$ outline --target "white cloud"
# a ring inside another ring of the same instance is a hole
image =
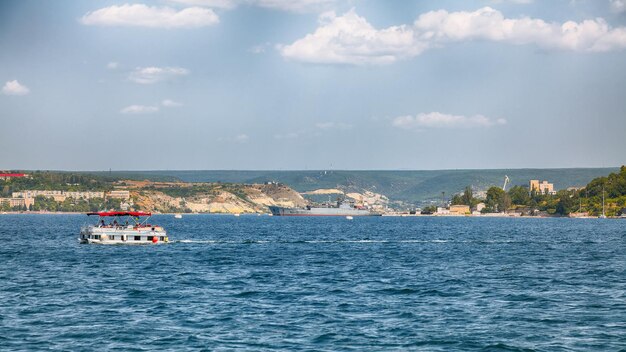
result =
[[[530,4],[534,2],[534,0],[493,0],[490,2],[497,4],[509,2],[509,3],[522,4]]]
[[[281,54],[288,59],[302,62],[315,63],[354,64],[382,64],[394,62],[401,58],[418,55],[426,48],[417,42],[413,30],[405,26],[395,26],[380,30],[376,29],[352,9],[342,16],[336,16],[334,12],[330,12],[320,15],[319,20],[320,25],[314,33],[309,34],[289,45],[279,47]]]
[[[569,50],[583,52],[601,52],[626,48],[626,27],[612,28],[601,18],[579,22],[550,23],[542,20],[525,17],[514,19],[505,18],[502,13],[489,7],[485,7],[473,12],[448,12],[444,10],[427,12],[419,16],[412,26],[394,26],[383,29],[376,29],[364,18],[358,15],[353,9],[341,16],[336,16],[333,12],[320,15],[319,19],[320,25],[315,31],[289,45],[278,46],[281,55],[287,59],[307,63],[340,64],[386,64],[419,55],[428,49],[458,42],[481,40],[507,43],[516,45],[533,44],[546,49]]]
[[[169,2],[182,4],[192,6],[196,6],[214,8],[230,9],[235,7],[241,1],[235,0],[171,0]]]
[[[626,12],[626,0],[610,0],[610,4],[611,10],[615,13],[622,13]]]
[[[295,139],[300,137],[301,135],[301,133],[297,132],[288,132],[290,133],[280,134],[275,134],[274,137],[276,139],[282,140],[283,139]]]
[[[219,23],[219,18],[213,10],[200,7],[191,7],[178,10],[168,7],[153,7],[142,4],[126,4],[118,6],[116,5],[99,9],[95,11],[89,12],[80,19],[80,22],[85,25],[112,26],[132,26],[156,28],[195,28],[213,25]]]
[[[460,115],[455,115],[445,114],[438,112],[433,112],[429,113],[421,113],[415,116],[402,116],[394,118],[392,122],[392,126],[405,129],[441,128],[464,128],[487,127],[506,124],[506,119],[501,119],[493,120],[481,115],[477,115],[468,117]]]
[[[254,54],[261,54],[265,52],[267,48],[271,46],[271,43],[267,42],[260,44],[251,47],[248,51]]]
[[[325,130],[335,129],[338,130],[347,130],[352,128],[352,125],[344,123],[326,122],[322,122],[320,123],[316,123],[315,126],[320,129]]]
[[[106,67],[109,69],[113,70],[118,68],[119,66],[120,65],[116,62],[110,62],[108,63],[107,63]]]
[[[175,77],[188,75],[190,71],[184,68],[176,67],[137,67],[134,71],[130,73],[129,78],[133,82],[141,84],[153,84],[165,80],[175,78]]]
[[[333,4],[336,0],[251,0],[250,2],[254,5],[262,7],[282,10],[286,11],[301,12],[316,11],[328,8],[329,5]]]
[[[248,142],[249,138],[248,134],[243,133],[239,134],[232,137],[219,137],[216,141],[222,142],[226,142],[243,144]]]
[[[249,136],[246,134],[237,134],[232,140],[237,143],[245,143],[249,140]]]
[[[166,99],[161,102],[161,104],[162,106],[167,107],[178,107],[183,106],[183,104],[179,102],[174,101],[169,99]]]
[[[517,19],[506,19],[502,13],[489,7],[486,7],[473,12],[457,12],[449,13],[444,10],[434,11],[421,15],[414,23],[415,29],[420,33],[420,37],[441,43],[474,40],[484,40],[517,44],[535,44],[546,49],[555,49],[592,52],[602,52],[626,47],[626,28],[620,27],[614,29],[608,26],[604,19],[585,20],[579,23],[572,21],[561,23],[549,23],[542,20],[525,17]]]
[[[155,113],[159,111],[159,107],[155,106],[132,105],[126,107],[121,110],[120,109],[120,113],[125,114],[148,114]]]
[[[334,4],[337,0],[170,0],[170,2],[183,4],[191,6],[198,6],[214,8],[231,9],[240,5],[246,5],[293,12],[303,12],[318,11],[328,9],[330,5]]]
[[[29,88],[21,84],[16,80],[11,80],[13,81],[7,81],[3,87],[2,89],[2,93],[6,95],[15,95],[17,96],[29,94],[30,92]]]

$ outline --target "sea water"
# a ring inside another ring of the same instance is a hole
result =
[[[81,245],[77,240],[80,226],[88,219],[83,215],[0,215],[0,350],[135,351],[170,350],[287,350],[334,351],[340,350],[511,351],[616,351],[626,349],[626,220],[401,217],[397,218],[284,218],[280,217],[185,215],[181,220],[164,214],[150,220],[166,227],[172,243],[157,246]]]

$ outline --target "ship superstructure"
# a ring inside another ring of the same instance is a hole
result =
[[[334,204],[327,204],[320,206],[308,206],[301,208],[293,208],[274,206],[268,206],[273,216],[278,216],[380,216],[381,214],[373,211],[367,207],[357,206],[352,203],[344,201],[339,201]]]

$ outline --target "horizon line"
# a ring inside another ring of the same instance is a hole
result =
[[[128,169],[90,170],[66,169],[0,169],[0,170],[11,171],[51,172],[80,172],[85,173],[98,172],[153,172],[191,172],[206,171],[219,172],[226,171],[231,172],[235,171],[242,172],[319,172],[323,171],[338,172],[351,172],[390,171],[405,171],[409,172],[418,171],[487,171],[514,170],[557,170],[580,169],[618,169],[626,165],[618,166],[606,166],[598,167],[588,166],[566,167],[530,167],[508,168],[478,168],[422,169],[138,169],[132,170]]]

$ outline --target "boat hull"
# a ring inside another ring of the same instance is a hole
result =
[[[80,243],[87,244],[127,244],[132,245],[169,243],[169,240],[166,231],[159,227],[137,228],[110,228],[94,227],[90,226],[82,229],[79,239]]]
[[[318,208],[312,207],[308,209],[304,208],[289,208],[274,206],[270,206],[269,208],[273,216],[316,216],[320,217],[322,216],[326,217],[339,216],[380,216],[381,214],[369,211],[371,210],[351,208]]]

